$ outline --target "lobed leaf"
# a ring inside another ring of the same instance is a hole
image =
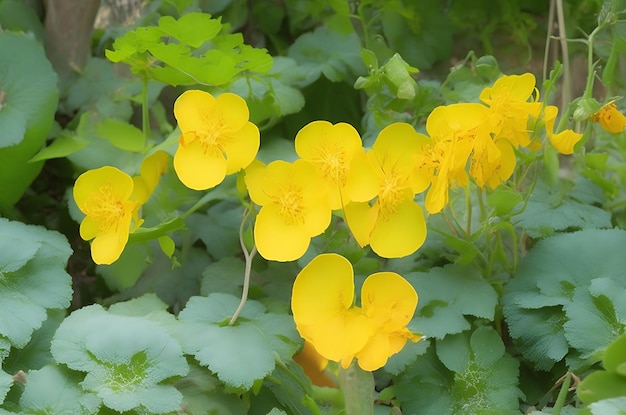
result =
[[[496,293],[489,283],[485,281],[476,269],[459,265],[450,265],[440,268],[433,268],[427,272],[408,273],[405,277],[414,286],[419,296],[419,301],[415,316],[411,324],[428,337],[432,337],[440,339],[449,334],[459,333],[470,328],[470,323],[466,316],[472,316],[489,320],[493,319],[498,298]]]
[[[189,369],[179,344],[162,326],[151,319],[110,313],[98,305],[92,305],[73,312],[61,325],[55,334],[51,350],[56,361],[67,365],[69,368],[87,373],[82,384],[83,389],[95,393],[105,406],[118,411],[126,411],[136,408],[142,408],[153,413],[165,413],[177,410],[181,405],[182,395],[171,385],[161,383],[167,379],[176,376],[184,376]]]
[[[300,339],[292,318],[286,315],[266,313],[264,307],[256,301],[248,300],[236,324],[231,326],[227,324],[239,304],[239,298],[227,294],[215,293],[205,297],[192,297],[185,308],[179,315],[179,319],[186,324],[183,330],[182,342],[185,352],[194,355],[201,365],[206,366],[228,385],[232,387],[248,389],[256,382],[271,373],[275,367],[275,359],[289,360],[297,350]]]
[[[503,298],[504,314],[511,335],[524,357],[536,364],[539,369],[548,370],[570,352],[575,352],[585,358],[591,359],[591,363],[598,360],[597,354],[624,331],[626,318],[626,308],[623,304],[626,297],[626,281],[619,276],[623,274],[623,260],[621,248],[626,242],[626,232],[621,230],[603,230],[590,229],[577,232],[554,236],[538,242],[520,264],[518,271],[506,288]]]
[[[72,294],[71,277],[65,272],[65,267],[72,250],[64,236],[56,232],[47,230],[41,227],[28,225],[0,218],[0,316],[0,336],[4,336],[16,347],[24,347],[29,340],[34,330],[38,328],[46,318],[46,309],[64,309],[69,306]]]

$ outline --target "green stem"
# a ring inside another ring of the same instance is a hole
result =
[[[571,375],[568,371],[564,377],[559,393],[553,407],[552,411],[552,415],[560,415],[566,399],[569,389],[571,382]]]
[[[143,76],[142,81],[142,127],[145,139],[146,139],[146,144],[150,134],[149,110],[148,103],[148,80],[147,76]]]
[[[374,415],[374,410],[373,404],[374,402],[374,380],[372,372],[366,371],[360,368],[354,359],[350,366],[346,370],[339,366],[339,382],[345,401],[345,415]]]
[[[242,220],[239,233],[240,244],[244,255],[245,261],[244,280],[241,299],[237,309],[230,320],[229,325],[233,325],[236,321],[243,309],[247,301],[249,290],[251,272],[252,262],[257,251],[254,245],[250,251],[248,251],[244,241],[243,232],[244,234],[244,228],[250,211],[246,211]]]
[[[563,0],[556,0],[556,10],[559,33],[559,40],[561,45],[563,64],[563,74],[562,97],[562,106],[563,108],[570,103],[571,93],[571,70],[570,66],[565,19],[563,5]]]
[[[209,202],[217,198],[221,198],[221,194],[216,195],[212,192],[206,194],[189,209],[184,213],[179,216],[161,224],[151,228],[140,228],[129,235],[129,243],[138,243],[147,242],[151,240],[156,239],[169,233],[176,230],[182,229],[185,225],[184,219],[192,213],[199,209]]]

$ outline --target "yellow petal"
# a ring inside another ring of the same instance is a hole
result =
[[[226,154],[227,166],[226,174],[232,174],[248,166],[253,161],[257,154],[260,144],[260,134],[257,126],[250,122],[246,122],[241,129],[232,135],[232,139],[223,145],[223,150]]]
[[[214,112],[216,105],[216,99],[208,92],[197,90],[189,90],[182,93],[176,100],[174,106],[174,114],[180,128],[183,133],[189,131],[202,131],[206,129],[207,124],[207,120],[214,116]]]
[[[92,217],[86,216],[82,221],[80,225],[79,232],[82,239],[86,241],[90,240],[97,236],[101,232],[99,223],[91,218]]]
[[[409,173],[413,167],[413,161],[414,153],[418,150],[419,142],[419,137],[413,126],[407,123],[398,122],[385,127],[378,135],[372,147],[372,151],[375,157],[376,161],[383,171],[388,172],[392,170]]]
[[[395,213],[391,214],[384,221],[379,217],[371,234],[370,245],[373,251],[380,256],[387,258],[398,258],[412,254],[424,243],[426,236],[426,225],[422,209],[412,200],[407,200],[397,205]]]
[[[355,154],[350,165],[350,171],[344,189],[344,193],[347,197],[343,201],[344,206],[351,201],[358,202],[367,202],[371,200],[377,195],[379,188],[379,180],[368,158],[364,149],[360,148]]]
[[[271,202],[271,197],[263,190],[263,185],[267,166],[263,163],[257,160],[253,160],[251,164],[246,167],[245,172],[245,178],[244,178],[247,189],[251,199],[256,205],[262,206]]]
[[[116,261],[121,255],[128,240],[130,224],[130,214],[123,224],[120,224],[120,231],[107,233],[96,236],[91,245],[91,252],[92,258],[96,264],[103,264],[107,265]]]
[[[249,110],[244,99],[237,95],[232,93],[223,93],[216,98],[216,108],[218,109],[218,113],[221,118],[230,131],[238,131],[244,127],[248,122],[249,118]]]
[[[342,314],[352,306],[354,298],[354,277],[352,265],[347,259],[340,255],[332,253],[318,255],[307,264],[298,274],[293,284],[291,304],[295,322],[299,325],[315,325]]]
[[[374,371],[385,365],[391,354],[390,347],[389,336],[385,333],[375,333],[361,350],[357,354],[358,364],[363,370],[370,371]]]
[[[355,239],[362,248],[370,243],[370,236],[376,221],[378,208],[374,209],[370,207],[368,203],[364,202],[361,203],[354,202],[347,204],[344,208],[344,213],[346,222]]]
[[[599,122],[604,129],[610,133],[617,134],[623,132],[626,125],[626,117],[617,108],[613,100],[603,106],[591,117],[593,122]]]
[[[198,190],[205,190],[213,187],[222,182],[226,174],[226,160],[221,152],[214,152],[210,151],[206,152],[198,141],[193,141],[184,146],[180,145],[177,150],[174,157],[174,168],[178,177],[183,184],[191,189]]]
[[[425,200],[425,207],[429,214],[434,214],[440,212],[448,202],[448,194],[449,184],[447,175],[440,171],[439,175],[434,177],[430,188],[427,193]]]
[[[404,328],[412,319],[418,303],[418,296],[412,285],[405,279],[397,273],[389,272],[381,272],[370,275],[364,282],[361,291],[361,299],[362,307],[367,316],[373,321],[380,331],[392,332]]]
[[[304,223],[287,223],[279,208],[276,204],[271,203],[262,207],[256,218],[254,229],[254,238],[258,251],[264,259],[278,261],[291,261],[299,259],[306,251],[310,243],[311,236],[308,233]]]
[[[553,147],[562,154],[572,154],[575,144],[582,138],[582,134],[573,131],[568,129],[560,132],[558,134],[554,134],[554,126],[557,114],[558,114],[558,107],[554,106],[546,106],[544,113],[545,124],[546,132]]]
[[[151,193],[158,183],[160,176],[164,174],[167,170],[167,164],[170,158],[169,154],[163,151],[157,151],[150,155],[143,160],[140,170],[140,176],[144,178],[146,184]]]
[[[311,380],[313,384],[317,386],[336,387],[336,383],[324,370],[328,364],[328,360],[319,354],[312,344],[311,342],[305,341],[302,350],[292,358],[302,367],[305,373]]]

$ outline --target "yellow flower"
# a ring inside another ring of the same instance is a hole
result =
[[[163,151],[157,151],[144,159],[141,165],[140,171],[140,175],[133,177],[134,187],[131,199],[141,205],[145,203],[153,192],[157,185],[160,177],[162,175],[167,171],[167,163],[169,159],[169,155]]]
[[[327,121],[315,121],[308,124],[299,131],[295,139],[295,149],[300,158],[309,162],[315,166],[320,174],[325,180],[328,186],[331,209],[339,209],[351,201],[365,202],[370,200],[378,193],[374,173],[367,161],[359,134],[352,125],[345,123],[339,123],[334,125]]]
[[[293,287],[291,304],[296,327],[303,338],[312,344],[320,355],[327,359],[338,362],[346,369],[355,357],[360,367],[365,370],[372,371],[382,367],[390,356],[400,351],[408,339],[415,342],[422,338],[410,332],[406,326],[413,316],[418,300],[417,294],[412,286],[398,274],[386,272],[372,274],[365,280],[361,292],[362,307],[354,306],[354,278],[352,266],[348,260],[337,254],[321,254],[314,258],[297,276]]]
[[[448,202],[449,189],[454,185],[467,186],[469,178],[466,172],[466,165],[472,153],[476,156],[474,163],[497,163],[501,155],[500,149],[495,144],[490,134],[489,111],[487,107],[476,103],[463,103],[436,107],[427,118],[426,129],[432,140],[430,146],[420,148],[414,162],[418,175],[425,170],[430,172],[431,186],[426,196],[425,205],[428,212],[432,214],[440,212]],[[482,177],[477,174],[478,180],[482,182]]]
[[[522,147],[528,147],[531,143],[528,126],[529,117],[537,118],[540,112],[542,104],[536,101],[528,102],[536,88],[536,81],[534,75],[530,73],[519,75],[502,76],[490,87],[484,88],[480,95],[480,100],[489,106],[494,136],[507,139],[515,148]]]
[[[249,112],[246,102],[240,97],[231,93],[225,93],[215,98],[209,93],[198,90],[189,90],[180,95],[174,104],[174,113],[181,131],[180,144],[174,156],[174,168],[182,183],[193,190],[204,190],[215,186],[222,182],[225,176],[236,172],[248,166],[255,158],[259,148],[260,136],[258,128],[249,121]]]
[[[626,125],[626,117],[619,111],[618,111],[614,101],[610,101],[610,102],[601,107],[600,110],[593,114],[591,118],[593,122],[599,122],[602,127],[603,128],[610,133],[617,134],[623,132]]]
[[[266,166],[256,159],[246,170],[245,181],[252,201],[261,207],[254,224],[254,239],[259,253],[268,260],[291,261],[299,258],[307,251],[311,238],[320,234],[329,226],[331,219],[331,211],[327,195],[324,189],[324,182],[313,165],[303,160],[296,160],[293,164],[281,160],[275,161]]]
[[[555,106],[546,106],[544,112],[546,133],[551,143],[556,150],[563,154],[572,154],[575,146],[582,137],[582,134],[574,132],[573,130],[569,129],[562,131],[556,134],[554,132],[554,125],[558,112],[558,108]]]
[[[428,185],[428,181],[414,174],[413,161],[414,155],[424,136],[416,132],[411,125],[404,123],[395,123],[383,129],[378,136],[371,150],[367,152],[367,156],[376,174],[378,190],[377,198],[372,206],[366,202],[353,202],[346,205],[344,210],[347,223],[358,243],[362,246],[369,244],[374,252],[383,257],[390,258],[402,257],[413,253],[424,243],[426,236],[426,225],[422,209],[414,200],[414,196]]]
[[[86,216],[80,224],[80,236],[85,240],[94,239],[91,246],[91,252],[94,262],[98,264],[111,264],[119,258],[128,240],[132,217],[139,204],[130,200],[133,189],[133,180],[130,176],[114,167],[107,166],[98,169],[90,170],[80,175],[75,183],[73,191],[74,198],[78,207]]]

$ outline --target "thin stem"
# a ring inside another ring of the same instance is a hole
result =
[[[561,45],[561,49],[563,62],[563,75],[562,98],[562,106],[563,108],[570,103],[571,87],[570,65],[565,22],[565,19],[562,0],[556,0],[556,8],[559,33],[559,40]]]
[[[244,228],[248,218],[250,211],[246,211],[242,220],[239,233],[240,244],[244,255],[245,261],[244,280],[241,300],[238,307],[230,320],[229,325],[233,325],[236,321],[243,309],[247,301],[249,290],[252,262],[257,251],[254,245],[250,251],[248,251],[243,238]]]
[[[469,188],[469,184],[465,189],[466,214],[467,215],[466,222],[466,228],[465,230],[468,241],[471,237],[472,212],[472,204],[470,192]]]
[[[548,74],[548,65],[549,53],[550,45],[552,38],[551,39],[554,18],[554,14],[555,2],[551,0],[550,5],[548,19],[548,26],[549,28],[547,33],[544,53],[543,72],[543,81],[547,80]]]
[[[143,132],[146,142],[150,135],[149,107],[148,106],[148,78],[144,75],[142,78],[142,126]]]
[[[344,396],[345,404],[345,415],[374,415],[374,410],[373,404],[374,402],[374,380],[372,372],[366,371],[360,368],[354,359],[350,366],[346,370],[339,366],[339,383]]]

